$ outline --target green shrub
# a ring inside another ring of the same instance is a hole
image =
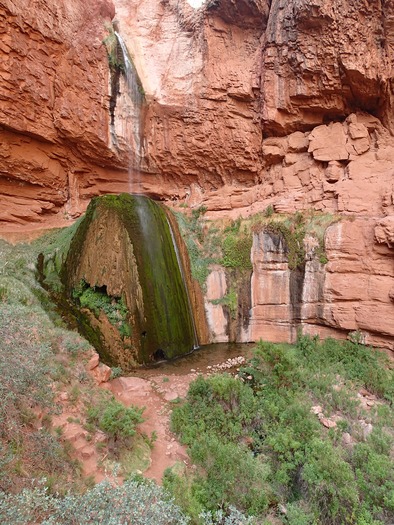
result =
[[[204,507],[214,511],[216,505],[225,509],[230,502],[245,513],[255,513],[261,518],[265,511],[250,499],[243,499],[244,468],[251,472],[263,465],[263,485],[260,489],[268,506],[280,503],[288,509],[284,522],[295,525],[318,525],[345,524],[364,525],[391,524],[394,498],[392,450],[393,440],[388,432],[376,423],[366,443],[356,443],[352,449],[341,446],[343,432],[349,432],[356,441],[361,407],[356,397],[357,388],[362,384],[374,385],[374,390],[388,397],[393,372],[385,366],[384,357],[370,349],[348,341],[337,341],[299,336],[296,347],[260,342],[251,360],[238,372],[244,382],[225,375],[198,379],[191,384],[185,402],[174,410],[172,418],[173,428],[189,446],[192,459],[199,466],[194,475],[174,476],[170,485],[176,497],[182,499],[182,506],[190,512],[197,524],[198,510]],[[311,411],[311,405],[321,402],[325,416],[340,409],[342,418],[334,430],[327,431]],[[378,403],[374,418],[388,425],[392,420],[388,405]],[[237,479],[239,498],[231,493],[232,485],[228,478]]]
[[[187,525],[189,519],[182,514],[180,510],[163,490],[152,482],[143,482],[132,479],[115,486],[107,481],[100,483],[84,494],[78,495],[71,494],[64,497],[58,497],[50,496],[45,489],[24,490],[19,494],[13,495],[0,492],[0,522],[4,525],[29,525],[33,523],[45,525],[121,525]]]
[[[96,423],[99,428],[110,436],[116,441],[119,439],[131,437],[135,435],[136,431],[136,426],[143,421],[142,414],[144,410],[134,406],[126,407],[114,399],[110,399],[105,405],[100,403],[96,406],[90,408],[88,412],[88,421],[91,423]]]
[[[233,319],[236,319],[237,312],[238,306],[238,296],[237,292],[234,288],[230,288],[229,292],[224,296],[221,299],[211,300],[212,305],[213,304],[220,304],[228,307],[230,314]]]
[[[242,232],[239,231],[239,224],[238,228],[232,229],[227,234],[225,229],[225,236],[222,243],[222,258],[221,263],[224,267],[229,268],[247,270],[252,270],[251,256],[252,240],[252,235],[245,230]]]
[[[319,516],[319,522],[329,525],[341,525],[353,521],[360,507],[359,497],[355,477],[350,465],[343,459],[339,450],[326,441],[314,440],[309,447],[306,461],[301,474],[302,480],[305,485],[305,490],[312,505]]]
[[[303,501],[301,502],[297,502],[291,503],[286,506],[286,519],[285,523],[289,525],[317,525],[317,521],[316,517],[312,511],[308,507],[306,503]]]
[[[202,521],[202,525],[254,525],[256,522],[254,518],[250,516],[246,516],[236,508],[231,505],[225,512],[221,509],[214,512],[204,512],[199,515]]]
[[[394,401],[394,372],[387,367],[388,362],[387,358],[383,353],[360,344],[345,340],[340,341],[328,338],[320,342],[318,338],[312,338],[300,335],[297,341],[297,348],[301,353],[311,364],[311,369],[321,368],[323,367],[352,381],[356,381],[364,386],[372,392],[385,398],[390,401]]]
[[[205,206],[191,210],[191,214],[186,215],[179,212],[175,214],[181,234],[186,245],[191,265],[191,271],[193,278],[197,280],[204,290],[206,281],[210,271],[209,269],[210,265],[218,261],[218,253],[220,246],[219,230],[212,226],[207,225],[203,217],[206,211]]]
[[[191,384],[187,397],[187,402],[178,407],[174,408],[172,416],[172,426],[175,432],[180,433],[183,442],[190,445],[205,432],[214,432],[226,440],[240,441],[242,438],[259,432],[260,422],[257,401],[250,387],[238,380],[232,378],[228,375],[224,374],[207,378],[199,377]]]
[[[74,300],[78,302],[81,308],[88,308],[97,318],[103,312],[111,324],[117,328],[120,335],[123,339],[131,336],[132,331],[131,326],[127,321],[129,312],[125,303],[123,297],[116,297],[107,295],[105,286],[104,288],[91,287],[83,278],[72,291],[72,296]]]
[[[386,517],[394,521],[394,466],[390,458],[390,450],[387,450],[388,454],[378,453],[373,445],[373,439],[369,439],[367,443],[357,443],[353,450],[351,460],[353,466],[355,470],[357,482],[359,490],[362,495],[366,508],[371,509],[381,514],[386,513]]]
[[[218,437],[211,434],[204,434],[193,443],[190,449],[191,459],[203,468],[202,473],[196,477],[193,488],[197,498],[204,508],[211,510],[232,505],[248,513],[261,515],[268,508],[267,487],[266,481],[268,470],[260,461],[256,461],[251,452],[244,446],[232,443],[225,443]]]
[[[123,372],[122,368],[120,367],[112,367],[111,370],[111,379],[114,379],[122,376]]]

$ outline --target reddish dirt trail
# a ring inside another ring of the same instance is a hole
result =
[[[161,484],[161,482],[165,469],[172,466],[177,462],[183,462],[187,463],[189,459],[185,447],[180,444],[170,429],[171,402],[178,398],[185,397],[190,383],[195,378],[197,374],[189,374],[182,376],[157,376],[147,379],[143,379],[136,377],[126,377],[115,379],[105,386],[110,389],[118,400],[127,406],[132,404],[145,409],[143,414],[145,421],[139,426],[139,430],[150,436],[154,433],[157,437],[151,453],[151,464],[143,474]]]
[[[146,379],[135,377],[121,377],[106,383],[102,383],[101,387],[110,390],[118,401],[127,406],[133,405],[144,409],[143,415],[144,421],[138,428],[140,432],[150,437],[153,432],[156,436],[151,453],[149,466],[143,473],[145,477],[155,480],[160,485],[165,469],[179,462],[188,463],[189,459],[185,447],[178,442],[175,435],[170,431],[170,418],[173,401],[178,398],[185,397],[190,383],[197,376],[193,373],[180,376],[157,376]],[[84,421],[80,414],[84,412],[83,407],[73,406],[69,401],[69,397],[66,392],[62,392],[57,395],[57,400],[62,406],[62,414],[53,417],[52,426],[60,432],[63,441],[70,443],[72,447],[71,456],[81,464],[82,472],[85,477],[91,476],[97,484],[104,479],[115,479],[111,473],[105,471],[103,465],[103,452],[96,446],[101,443],[106,443],[107,439],[104,433],[96,431],[92,437],[84,427]],[[122,480],[121,476],[117,478],[118,482]]]
[[[101,388],[111,391],[117,400],[126,406],[134,405],[144,409],[143,415],[144,421],[138,427],[139,432],[150,438],[153,434],[156,438],[150,453],[150,465],[142,472],[145,477],[155,480],[160,485],[165,470],[179,462],[188,464],[190,460],[185,447],[181,445],[170,429],[170,418],[172,409],[177,399],[186,397],[190,384],[199,374],[210,375],[215,372],[230,371],[236,373],[237,368],[246,360],[241,356],[230,358],[218,364],[200,363],[201,368],[194,363],[195,368],[190,368],[185,362],[183,367],[177,366],[177,372],[161,374],[157,370],[149,372],[145,371],[140,372],[145,377],[120,377],[108,382],[110,368],[100,363],[97,353],[87,363],[87,370]],[[69,393],[62,391],[57,393],[57,402],[62,405],[62,414],[53,418],[52,424],[53,428],[58,427],[63,440],[71,444],[72,448],[71,456],[80,462],[84,476],[91,476],[97,484],[105,478],[122,482],[121,476],[115,476],[106,470],[104,459],[108,458],[107,438],[103,432],[97,430],[92,434],[85,429],[84,407],[70,402]]]

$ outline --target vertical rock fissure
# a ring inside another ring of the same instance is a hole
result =
[[[297,331],[301,325],[302,317],[302,313],[303,295],[305,275],[305,262],[303,264],[294,269],[290,270],[290,280],[289,284],[290,292],[291,321],[293,328]]]

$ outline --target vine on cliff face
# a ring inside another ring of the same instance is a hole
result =
[[[252,270],[251,258],[252,236],[245,226],[241,230],[241,220],[237,219],[236,221],[233,221],[229,227],[225,228],[222,243],[222,258],[220,262],[225,268],[230,268],[244,270]]]

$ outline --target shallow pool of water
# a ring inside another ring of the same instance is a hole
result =
[[[134,370],[129,374],[141,377],[167,374],[184,375],[194,371],[204,373],[210,370],[208,367],[213,367],[235,357],[243,356],[246,359],[250,358],[256,345],[255,343],[246,344],[234,343],[218,343],[203,346],[189,354],[171,361],[162,361],[150,367],[142,368]]]

